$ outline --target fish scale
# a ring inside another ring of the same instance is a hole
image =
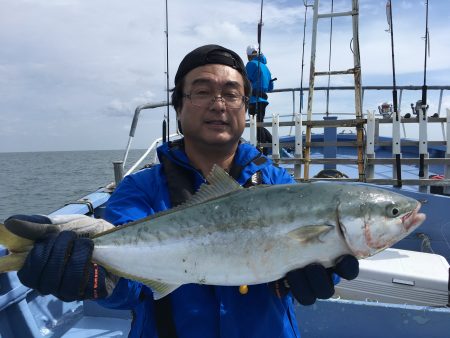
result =
[[[183,284],[192,283],[219,285],[247,285],[264,283],[279,279],[289,271],[314,263],[319,263],[327,267],[333,266],[336,259],[348,253],[361,259],[373,255],[405,237],[423,222],[425,215],[418,213],[421,204],[413,199],[369,185],[320,182],[313,183],[259,186],[244,189],[222,169],[215,166],[207,181],[191,199],[183,205],[123,226],[116,227],[94,236],[93,261],[101,265],[113,274],[140,281],[153,289],[155,299],[161,298]],[[15,260],[9,267],[19,265],[13,254],[0,259],[0,272],[4,262]],[[27,249],[19,249],[16,255]],[[0,232],[7,230],[0,227]]]

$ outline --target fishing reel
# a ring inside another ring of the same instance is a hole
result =
[[[422,100],[418,100],[415,105],[412,102],[411,104],[412,114],[415,115],[419,116],[419,114],[423,108],[422,105]],[[428,111],[429,105],[426,105],[425,110]]]
[[[387,102],[385,102],[378,106],[378,109],[381,116],[382,114],[383,119],[388,119],[392,116],[393,112],[393,105]]]
[[[419,114],[423,108],[422,104],[422,100],[418,100],[415,104],[411,102],[411,106],[412,114],[413,115],[419,116]],[[410,112],[404,115],[405,118],[410,118],[411,116]],[[435,113],[431,116],[438,119],[439,115],[438,113]],[[425,112],[427,112],[429,107],[429,105],[426,105],[425,110]]]
[[[422,100],[418,100],[415,104],[411,103],[411,108],[413,116],[414,115],[419,116],[419,114],[423,108],[422,105]],[[436,118],[440,117],[438,113],[434,113],[431,117]],[[403,117],[408,118],[412,117],[410,116],[412,115],[408,113]],[[429,106],[429,105],[426,105],[425,110],[427,113]]]

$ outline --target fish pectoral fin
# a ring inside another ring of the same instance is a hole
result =
[[[288,236],[303,243],[307,243],[311,241],[319,240],[321,236],[325,234],[335,228],[331,225],[309,225],[307,226],[303,226],[288,233]]]
[[[126,278],[132,280],[137,281],[147,286],[152,290],[154,299],[157,300],[164,297],[172,292],[176,289],[182,285],[180,284],[171,284],[145,278],[131,274],[123,272],[112,267],[107,264],[102,264],[96,261],[96,263],[101,265],[109,272],[117,276]]]
[[[182,285],[175,285],[161,282],[153,280],[143,279],[139,279],[140,283],[141,282],[150,288],[153,292],[153,296],[155,300],[161,299],[172,292],[176,289]]]
[[[153,280],[130,275],[129,278],[137,281],[149,287],[152,291],[154,300],[157,300],[162,298],[166,296],[172,292],[176,289],[182,285],[174,284],[170,284]]]

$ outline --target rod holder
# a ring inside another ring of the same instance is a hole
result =
[[[123,161],[115,161],[113,162],[114,174],[115,182],[116,186],[120,183],[124,176],[124,174]]]

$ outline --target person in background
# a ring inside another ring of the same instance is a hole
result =
[[[264,122],[266,108],[269,103],[267,93],[273,90],[273,82],[277,79],[272,79],[272,75],[267,65],[267,59],[262,53],[258,56],[258,48],[253,45],[249,45],[247,48],[248,63],[246,65],[246,71],[252,86],[252,92],[250,99],[248,110],[250,115],[256,115],[257,122]],[[257,127],[257,137],[258,143],[272,143],[272,137],[269,131],[263,127]],[[268,153],[267,149],[263,148],[264,155]]]
[[[304,305],[313,304],[317,298],[324,299],[333,296],[335,280],[339,276],[349,279],[355,278],[359,271],[357,258],[349,255],[338,258],[335,268],[325,269],[322,265],[314,264],[289,272],[282,280],[249,286],[248,292],[244,292],[237,286],[220,286],[193,284],[184,285],[156,302],[150,288],[138,282],[112,276],[102,267],[92,263],[90,259],[93,249],[92,239],[79,237],[72,231],[63,231],[45,236],[35,244],[18,275],[23,284],[36,289],[44,294],[52,294],[66,301],[94,299],[107,308],[132,310],[130,337],[239,338],[292,338],[300,336],[294,309],[294,298]],[[158,148],[159,164],[126,176],[114,191],[106,207],[105,219],[115,225],[125,224],[174,207],[186,201],[201,185],[215,164],[227,171],[244,188],[257,184],[285,184],[295,182],[285,169],[276,166],[258,150],[249,144],[241,142],[251,87],[243,62],[235,52],[218,45],[205,45],[191,51],[182,60],[176,73],[172,101],[183,136],[178,140],[166,143]],[[31,228],[33,223],[51,223],[47,217],[18,215],[5,222],[9,229],[24,236],[24,224]]]

